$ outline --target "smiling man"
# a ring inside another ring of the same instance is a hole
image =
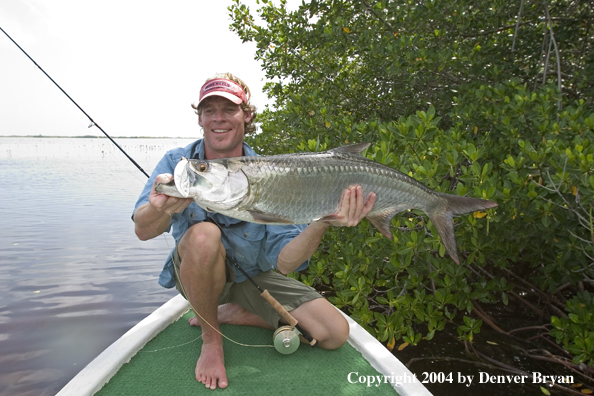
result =
[[[137,201],[133,216],[137,236],[142,240],[151,239],[166,231],[171,231],[176,241],[176,246],[169,256],[158,282],[165,287],[175,287],[191,304],[198,315],[190,320],[190,325],[202,327],[203,344],[195,369],[196,379],[210,389],[226,388],[228,384],[224,362],[223,345],[219,324],[247,325],[276,329],[282,321],[280,315],[260,296],[260,292],[237,270],[228,263],[229,258],[236,262],[264,289],[279,301],[318,342],[319,346],[326,349],[337,349],[345,343],[349,332],[347,322],[335,308],[312,288],[284,275],[290,272],[307,268],[310,258],[317,249],[325,231],[331,226],[355,226],[371,211],[376,197],[371,193],[366,202],[361,187],[357,186],[345,190],[337,217],[331,222],[316,222],[309,225],[272,225],[248,223],[216,213],[207,213],[190,199],[182,199],[156,193],[155,184],[170,182],[175,167],[181,158],[212,159],[258,155],[243,141],[245,134],[254,132],[255,108],[250,102],[250,90],[244,82],[228,72],[207,80],[201,89],[199,103],[194,107],[205,137],[185,147],[169,151],[158,164]]]

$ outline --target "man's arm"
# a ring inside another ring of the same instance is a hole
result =
[[[341,202],[341,206],[334,220],[315,222],[309,225],[305,230],[286,245],[281,251],[278,257],[277,268],[281,273],[286,274],[292,272],[313,255],[318,248],[324,234],[327,229],[331,226],[356,226],[372,209],[375,202],[375,193],[370,194],[366,203],[361,186],[354,186],[344,191]]]
[[[159,183],[167,183],[174,177],[169,174],[162,174],[157,176],[153,185],[149,198],[149,202],[142,205],[136,210],[133,216],[135,224],[135,232],[140,240],[149,240],[165,232],[169,226],[171,216],[175,213],[182,212],[193,200],[189,198],[185,199],[172,197],[162,194],[156,193],[155,186]]]

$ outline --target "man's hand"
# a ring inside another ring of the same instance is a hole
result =
[[[157,176],[153,185],[149,198],[149,202],[139,206],[133,216],[135,224],[135,232],[140,240],[146,240],[151,239],[163,233],[169,227],[171,216],[175,213],[182,212],[193,200],[190,198],[180,198],[172,197],[162,194],[158,194],[155,190],[157,183],[168,183],[174,177],[169,174],[162,174]]]
[[[366,201],[361,186],[357,185],[346,189],[343,193],[340,207],[338,212],[329,219],[321,220],[310,224],[307,228],[284,247],[279,254],[277,264],[277,268],[281,273],[286,274],[293,271],[301,265],[304,261],[309,259],[318,248],[324,234],[330,225],[337,226],[355,226],[372,210],[376,197],[375,193],[370,193]]]
[[[173,197],[163,194],[158,194],[155,190],[156,185],[160,183],[168,183],[173,179],[173,175],[169,174],[159,174],[156,178],[149,196],[149,204],[154,207],[158,211],[171,216],[175,213],[182,212],[193,200],[190,198],[179,198]]]
[[[376,197],[375,193],[368,194],[370,195],[365,199],[361,185],[352,186],[344,191],[342,196],[340,209],[335,215],[336,217],[332,220],[325,220],[323,221],[333,226],[343,226],[350,227],[358,225],[361,220],[372,210]]]

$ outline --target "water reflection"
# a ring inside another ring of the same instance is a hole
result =
[[[146,178],[105,139],[0,138],[0,294],[0,395],[53,395],[92,359],[131,327],[175,294],[157,285],[158,274],[169,246],[162,237],[146,242],[137,241],[130,217],[133,206]],[[117,142],[149,173],[167,149],[188,144],[190,140],[138,139],[126,139]]]

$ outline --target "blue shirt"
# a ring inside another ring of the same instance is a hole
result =
[[[228,227],[242,221],[217,213],[209,213],[210,217],[217,221],[222,227],[222,242],[228,255],[251,276],[276,268],[278,256],[284,246],[303,231],[306,225],[268,225],[244,222],[243,224],[233,227]],[[151,189],[157,175],[165,173],[173,174],[175,167],[182,157],[198,159],[204,159],[205,155],[203,138],[183,148],[178,148],[168,151],[156,166],[152,173],[135,205],[134,212],[142,205],[148,202]],[[181,238],[190,227],[206,219],[206,212],[193,201],[183,212],[174,214],[171,219],[167,232],[171,232],[177,244]],[[171,288],[175,286],[174,270],[172,258],[172,254],[169,254],[159,278],[159,284],[164,287]],[[243,142],[243,151],[245,156],[258,156],[252,148]],[[246,277],[236,268],[232,266],[236,276],[235,281],[239,283],[245,281]],[[308,267],[310,260],[306,260],[297,270],[302,270]]]

